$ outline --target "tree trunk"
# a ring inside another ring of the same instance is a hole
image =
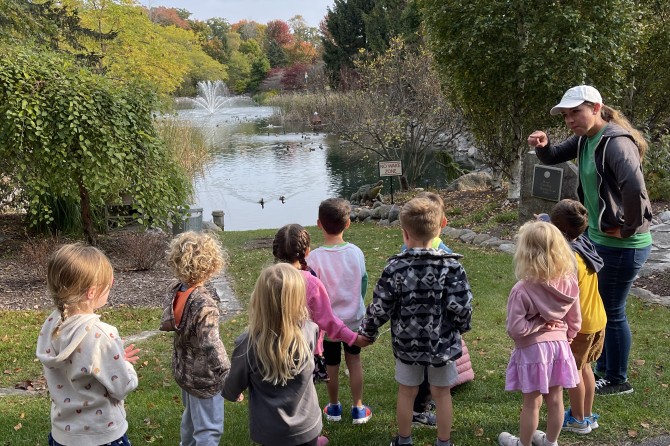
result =
[[[520,198],[521,176],[522,170],[522,164],[520,158],[516,157],[510,167],[510,182],[508,192],[508,200],[513,201],[518,201]]]
[[[403,175],[399,177],[399,179],[401,191],[408,191],[410,188],[408,180],[406,176],[404,175]]]
[[[91,207],[89,194],[87,189],[83,183],[83,179],[80,179],[78,184],[80,197],[81,218],[84,234],[88,243],[93,246],[97,246],[97,241],[91,215]]]

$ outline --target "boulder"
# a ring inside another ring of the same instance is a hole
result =
[[[490,173],[486,171],[480,171],[476,172],[471,172],[460,177],[447,186],[447,191],[458,191],[479,190],[491,188],[492,184],[492,177]]]

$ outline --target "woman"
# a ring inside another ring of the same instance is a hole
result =
[[[577,158],[579,166],[578,196],[587,209],[589,216],[588,235],[605,264],[598,274],[600,293],[606,310],[607,320],[604,350],[596,365],[595,373],[600,378],[596,383],[595,394],[604,395],[625,394],[634,392],[627,375],[628,360],[631,344],[631,332],[626,316],[626,300],[633,282],[650,253],[652,240],[649,230],[652,214],[641,167],[642,160],[647,144],[640,132],[635,129],[621,113],[603,104],[601,94],[593,86],[581,85],[567,90],[560,103],[551,109],[550,115],[562,115],[566,124],[574,134],[560,144],[551,145],[546,134],[537,130],[528,137],[528,144],[535,147],[538,158],[546,164],[556,164]]]

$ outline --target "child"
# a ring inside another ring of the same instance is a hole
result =
[[[168,264],[178,280],[169,289],[164,312],[164,319],[168,316],[173,323],[170,331],[174,331],[172,370],[175,379],[181,390],[184,409],[180,427],[181,445],[218,445],[223,432],[224,402],[221,392],[231,365],[219,335],[220,317],[218,303],[202,285],[223,267],[223,255],[219,243],[208,234],[189,231],[179,235],[171,242],[168,254]]]
[[[249,387],[249,428],[251,440],[262,445],[302,445],[316,446],[322,425],[315,386],[312,382],[313,367],[313,353],[318,337],[318,327],[309,318],[305,297],[306,289],[304,277],[293,267],[284,262],[262,269],[250,299],[248,330],[236,339],[231,370],[222,391],[225,398],[234,401],[241,392]]]
[[[95,310],[104,306],[107,302],[113,280],[112,266],[106,256],[96,248],[77,243],[62,246],[49,260],[47,270],[47,290],[57,309],[49,315],[42,327],[38,338],[36,354],[44,367],[44,372],[51,399],[51,431],[48,437],[48,445],[53,446],[81,444],[129,446],[124,398],[138,386],[138,378],[132,364],[138,360],[138,350],[131,344],[125,348],[116,328],[101,321]]]
[[[309,234],[300,224],[289,224],[279,229],[275,236],[273,243],[273,254],[275,261],[288,263],[299,269],[306,282],[306,299],[311,320],[319,326],[320,330],[319,339],[314,351],[316,357],[322,360],[323,348],[323,333],[327,333],[330,339],[344,342],[349,346],[358,345],[357,341],[362,337],[351,330],[338,318],[333,314],[328,295],[322,282],[308,268],[306,259],[310,252],[311,239]],[[326,369],[321,371],[320,380],[326,381],[328,377]],[[315,378],[317,373],[316,368],[320,362],[315,361]]]
[[[363,300],[367,287],[367,275],[364,256],[361,250],[353,244],[343,241],[343,231],[350,226],[350,204],[341,198],[331,198],[320,202],[317,224],[324,234],[324,246],[315,249],[309,257],[308,265],[314,270],[317,276],[323,283],[329,296],[333,313],[351,329],[356,330],[360,324],[365,311]],[[372,410],[362,402],[363,384],[363,372],[360,357],[360,347],[345,345],[344,349],[353,403],[351,413],[353,424],[364,424],[372,417]],[[327,385],[329,402],[324,408],[324,413],[328,421],[341,421],[342,406],[339,400],[339,367],[341,360],[341,343],[326,339],[324,343],[324,352],[329,378]]]
[[[472,296],[465,272],[457,260],[460,256],[431,248],[432,242],[439,232],[443,214],[428,198],[414,198],[405,204],[400,213],[403,240],[408,250],[390,258],[375,288],[372,302],[368,307],[359,332],[370,339],[375,339],[382,324],[391,319],[392,346],[395,358],[395,377],[399,385],[397,407],[398,434],[391,445],[411,445],[412,406],[426,370],[437,413],[437,446],[451,446],[452,406],[450,387],[456,382],[458,373],[454,362],[461,354],[461,333],[470,330]]]
[[[514,259],[517,283],[511,290],[507,305],[507,333],[516,343],[507,368],[505,390],[512,391],[520,390],[523,396],[519,438],[503,431],[497,440],[501,446],[532,446],[543,446],[556,445],[563,421],[563,400],[562,388],[574,388],[580,379],[568,342],[576,336],[581,324],[575,257],[558,229],[550,223],[539,221],[526,222],[520,229]],[[547,406],[547,433],[536,431],[543,396]]]
[[[442,217],[440,227],[441,229],[445,227],[448,222],[446,217],[444,214],[444,202],[442,198],[439,194],[433,192],[425,191],[417,194],[415,198],[426,198],[433,202],[439,209]],[[454,253],[443,241],[438,234],[432,241],[431,248],[436,249],[440,249],[450,254]],[[403,244],[402,249],[403,251],[408,248]]]
[[[570,345],[581,379],[577,386],[567,390],[571,406],[565,412],[562,430],[585,434],[598,427],[599,415],[592,412],[596,381],[590,363],[596,361],[603,350],[606,323],[607,319],[604,306],[598,290],[598,281],[597,272],[603,267],[603,261],[588,238],[583,234],[588,225],[588,211],[579,201],[564,199],[555,205],[551,212],[551,221],[565,236],[576,256],[578,272],[578,281],[580,293],[580,305],[582,321],[581,329]]]

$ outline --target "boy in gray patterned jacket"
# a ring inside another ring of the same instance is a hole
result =
[[[395,377],[399,385],[397,405],[398,434],[390,445],[412,445],[411,431],[413,402],[426,370],[437,412],[437,446],[451,446],[450,437],[452,422],[452,405],[450,389],[457,379],[455,360],[461,356],[461,333],[470,330],[472,293],[465,272],[458,260],[461,256],[457,254],[451,254],[431,248],[432,241],[439,233],[443,214],[435,203],[426,198],[414,198],[403,206],[400,215],[403,238],[407,250],[390,258],[375,288],[372,302],[367,309],[359,333],[373,340],[377,337],[380,326],[390,319],[393,351],[396,359]]]

